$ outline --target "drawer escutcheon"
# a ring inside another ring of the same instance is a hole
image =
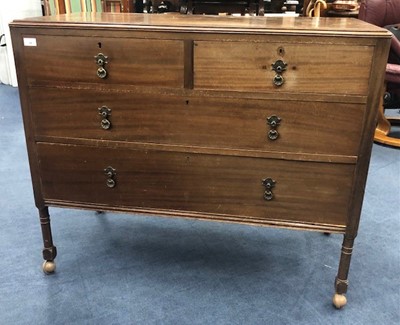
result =
[[[107,130],[111,128],[111,123],[109,119],[109,117],[111,114],[111,109],[106,106],[101,106],[103,107],[98,108],[98,112],[102,119],[100,124],[102,129]]]
[[[278,134],[277,127],[279,126],[282,119],[278,116],[277,115],[273,115],[267,118],[267,123],[270,127],[270,129],[268,133],[268,138],[273,141],[276,140],[279,136],[279,132]]]
[[[95,58],[97,66],[98,66],[97,72],[97,76],[102,79],[105,79],[107,76],[107,72],[105,68],[105,64],[108,63],[107,58],[108,60],[108,56],[106,56],[102,53],[98,53],[94,58]]]
[[[264,199],[267,201],[271,201],[274,197],[274,193],[273,195],[272,189],[275,187],[276,181],[269,177],[262,180],[262,184],[265,188],[264,195]]]
[[[271,64],[273,70],[278,74],[280,74],[285,71],[287,67],[287,63],[281,60],[278,60]]]
[[[104,67],[105,64],[108,63],[107,59],[109,58],[102,53],[99,53],[94,57],[96,61],[96,64],[100,67]]]
[[[287,63],[281,60],[278,60],[271,64],[272,68],[272,70],[276,72],[276,74],[273,79],[273,84],[276,86],[282,86],[285,81],[282,75],[283,72],[286,71],[287,67]]]
[[[113,167],[109,166],[104,169],[104,172],[107,177],[106,182],[107,187],[112,188],[114,188],[116,185],[116,180],[114,179],[116,175],[116,171]]]

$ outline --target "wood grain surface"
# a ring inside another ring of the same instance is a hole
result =
[[[346,213],[350,200],[351,180],[355,165],[339,165],[324,163],[296,162],[214,155],[168,152],[153,150],[132,150],[40,143],[38,147],[42,188],[45,200],[58,200],[104,204],[110,206],[141,207],[169,209],[186,212],[195,211],[223,215],[241,216],[243,220],[247,218],[289,220],[339,225],[347,224]],[[262,179],[270,177],[278,182],[273,190],[275,198],[267,202],[263,197],[265,189],[262,185]],[[109,165],[116,170],[116,188],[107,188],[104,170]]]

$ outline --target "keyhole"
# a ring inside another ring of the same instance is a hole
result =
[[[278,54],[278,55],[283,56],[285,53],[285,49],[282,47],[278,47],[278,52],[277,50]]]
[[[98,42],[98,47],[101,48],[102,47],[102,43],[100,42]]]

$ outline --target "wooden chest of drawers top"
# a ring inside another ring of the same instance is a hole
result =
[[[103,32],[117,28],[122,30],[161,31],[190,33],[195,32],[235,34],[245,33],[255,35],[276,34],[301,36],[323,34],[329,36],[358,36],[364,38],[388,35],[380,28],[355,19],[327,18],[312,19],[308,18],[278,17],[254,17],[215,16],[177,15],[173,14],[159,15],[98,13],[72,13],[74,14],[30,18],[22,20],[15,20],[11,25],[35,27],[39,25],[46,28],[71,28],[99,30]]]

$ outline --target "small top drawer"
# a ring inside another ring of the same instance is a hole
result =
[[[253,92],[268,92],[277,91],[297,93],[342,94],[366,95],[373,51],[373,47],[357,45],[351,46],[347,45],[327,44],[289,43],[285,44],[272,41],[270,43],[260,42],[220,41],[195,41],[194,46],[194,88]]]
[[[24,59],[29,83],[37,81],[54,81],[123,84],[141,86],[182,88],[184,75],[183,56],[183,41],[168,40],[104,38],[100,37],[81,37],[69,36],[61,37],[45,35],[38,35],[33,38],[35,46],[24,46]]]

